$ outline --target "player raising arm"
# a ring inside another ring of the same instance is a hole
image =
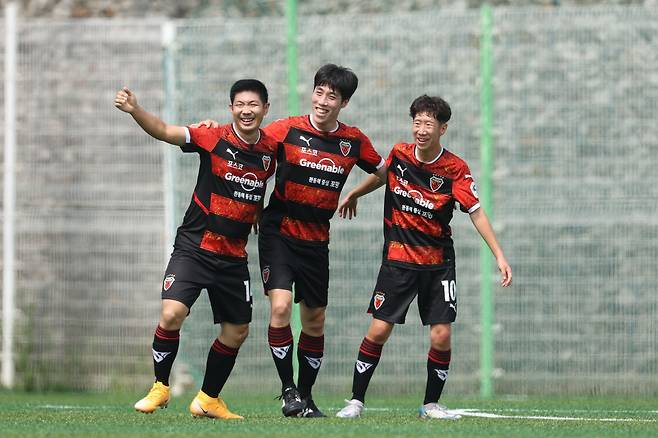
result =
[[[461,418],[438,404],[448,373],[451,355],[451,323],[455,321],[457,313],[455,255],[449,224],[456,204],[469,215],[476,229],[487,243],[495,257],[502,277],[501,284],[505,288],[512,283],[512,272],[485,213],[480,206],[474,181],[466,162],[441,146],[440,137],[446,132],[451,113],[449,105],[442,98],[423,95],[414,100],[410,108],[414,143],[401,143],[394,146],[386,162],[386,178],[382,180],[372,175],[350,192],[338,207],[339,216],[350,219],[356,216],[358,198],[386,184],[384,215],[384,249],[381,267],[368,311],[373,317],[369,329],[360,346],[353,376],[352,398],[336,415],[343,418],[359,417],[363,410],[367,387],[379,361],[383,346],[391,334],[395,324],[403,324],[410,304],[416,296],[422,324],[430,326],[430,347],[427,360],[427,382],[424,400],[419,411],[420,418],[445,419]]]
[[[135,410],[147,413],[166,406],[169,400],[169,375],[178,350],[180,329],[202,289],[207,289],[215,323],[221,324],[221,331],[209,350],[203,386],[188,408],[194,416],[239,420],[242,416],[231,413],[219,395],[233,368],[239,348],[247,337],[252,314],[252,303],[246,249],[247,238],[262,205],[266,181],[274,172],[277,142],[260,130],[260,125],[269,108],[267,88],[255,79],[243,79],[234,83],[230,91],[230,108],[232,123],[208,129],[169,125],[138,105],[135,94],[125,87],[117,93],[114,103],[117,108],[130,114],[143,130],[155,138],[181,147],[181,151],[199,153],[200,161],[197,181],[189,207],[177,232],[173,251],[163,279],[161,313],[152,346],[155,381],[147,396],[135,403]]]
[[[260,222],[259,255],[263,284],[271,305],[271,312],[268,339],[272,355],[282,386],[282,411],[285,416],[324,417],[313,401],[312,390],[321,366],[324,352],[324,326],[329,284],[329,236],[330,220],[336,211],[340,193],[351,170],[356,166],[367,172],[384,177],[384,161],[374,149],[368,137],[356,127],[346,125],[338,120],[339,114],[348,104],[358,85],[358,78],[350,69],[327,63],[318,70],[314,78],[310,114],[277,120],[266,127],[265,132],[281,143],[274,190]],[[299,371],[297,386],[293,380],[293,337],[290,325],[293,300],[300,303],[300,316],[302,328],[298,343],[297,356]]]

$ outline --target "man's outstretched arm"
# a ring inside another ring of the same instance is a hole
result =
[[[143,130],[156,139],[175,145],[182,146],[186,145],[186,132],[184,127],[167,124],[158,117],[148,112],[138,105],[136,95],[125,86],[123,89],[117,92],[114,102],[115,107],[125,112],[130,114]]]
[[[387,166],[384,165],[374,173],[370,175],[360,184],[348,193],[348,194],[339,204],[338,209],[339,217],[351,219],[357,215],[357,202],[358,198],[372,192],[385,184],[386,179]]]

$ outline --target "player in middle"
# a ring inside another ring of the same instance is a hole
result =
[[[314,403],[311,392],[322,362],[324,347],[324,330],[325,312],[328,301],[329,259],[329,221],[337,209],[340,193],[354,164],[383,180],[385,176],[384,160],[374,149],[368,137],[358,129],[338,121],[339,112],[347,106],[358,85],[358,78],[350,69],[327,63],[316,72],[311,100],[311,114],[276,120],[263,129],[267,135],[281,142],[277,156],[276,184],[268,205],[261,217],[259,239],[259,255],[263,284],[271,304],[271,314],[267,337],[282,386],[282,411],[285,416],[325,417]],[[301,331],[297,351],[299,374],[296,386],[293,377],[293,337],[290,325],[293,299],[300,304]],[[209,126],[217,122],[205,121]]]

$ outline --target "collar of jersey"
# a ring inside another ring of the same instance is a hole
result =
[[[309,122],[312,127],[316,130],[320,132],[334,133],[338,131],[340,127],[340,122],[336,121],[336,126],[333,130],[329,131],[324,131],[318,128],[314,123],[311,114],[309,114],[308,117]]]
[[[258,132],[259,136],[255,143],[251,143],[247,142],[239,133],[238,129],[236,128],[235,123],[231,124],[232,129],[235,134],[244,144],[249,145],[253,145],[258,144],[261,138],[261,133],[259,128]]]
[[[414,145],[414,158],[418,161],[423,164],[433,164],[442,156],[444,149],[442,146],[439,152],[435,158],[428,162],[423,161],[418,158],[417,153],[417,148],[415,144]]]

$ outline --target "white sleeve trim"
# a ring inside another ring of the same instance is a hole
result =
[[[468,212],[469,214],[474,212],[475,211],[480,208],[480,203],[477,203],[469,209],[468,208]]]
[[[376,170],[378,170],[384,166],[385,164],[385,160],[382,158],[381,158],[379,163],[376,167]]]
[[[190,144],[191,140],[191,137],[189,129],[187,126],[184,127],[185,131],[185,142],[186,144]]]

